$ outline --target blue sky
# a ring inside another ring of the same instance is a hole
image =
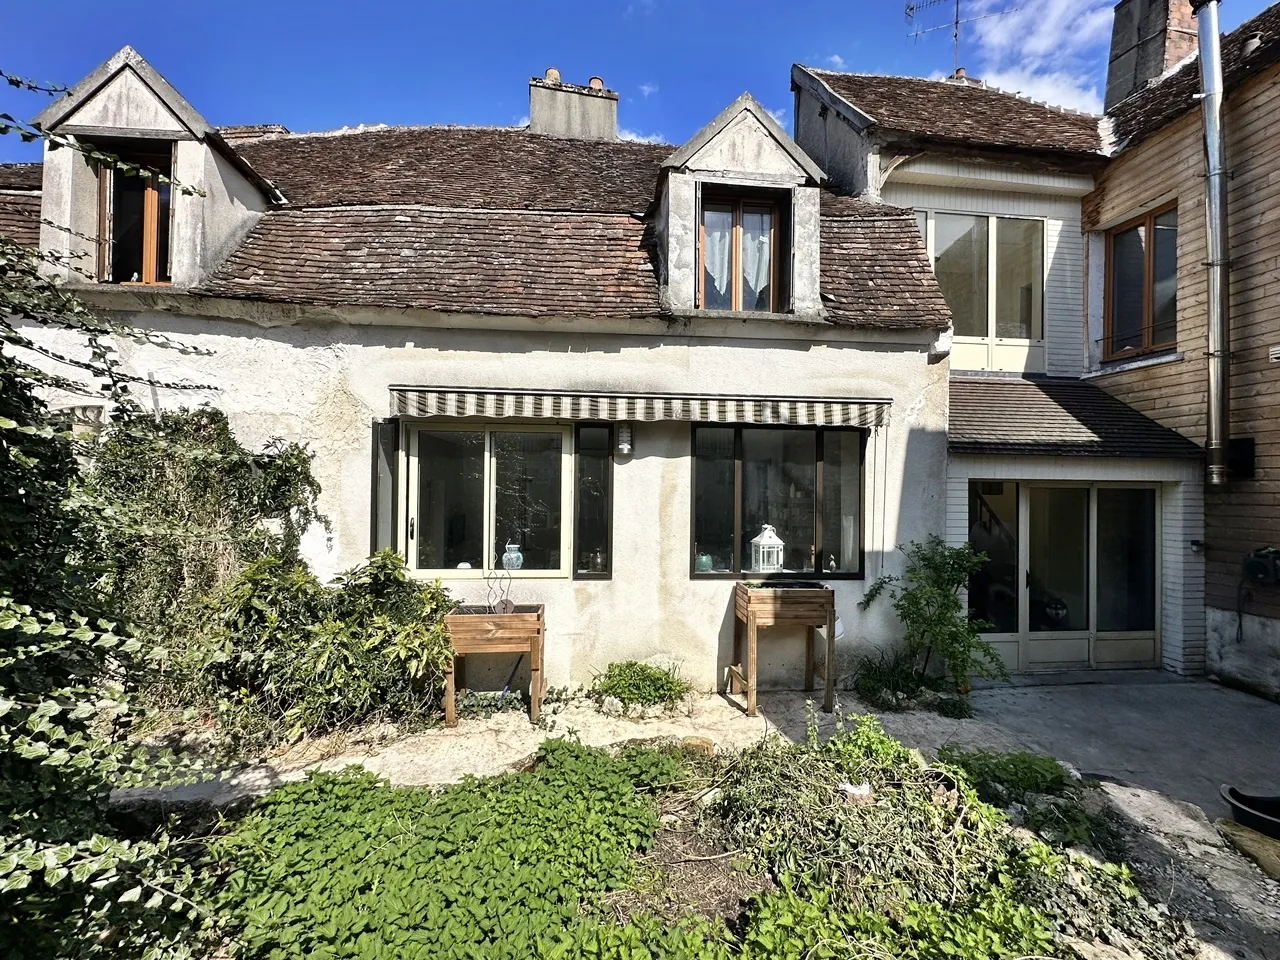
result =
[[[8,6],[0,47],[0,70],[35,79],[72,84],[125,43],[132,44],[213,124],[279,122],[298,132],[366,123],[516,124],[527,115],[527,79],[554,64],[566,80],[584,82],[595,73],[620,94],[619,124],[629,135],[681,143],[744,89],[781,115],[790,113],[789,68],[793,61],[836,69],[929,76],[949,73],[953,64],[949,27],[913,39],[902,0],[603,0],[588,4],[577,0],[452,0],[367,0],[363,2],[248,0],[169,4],[159,16],[124,4],[65,0]],[[1104,75],[1112,0],[962,0],[965,17],[1017,7],[1012,13],[963,26],[961,62],[969,72],[1003,87],[1069,106],[1097,108]],[[40,96],[6,89],[0,92],[0,110],[27,119],[42,107]],[[1267,0],[1228,0],[1221,7],[1225,30],[1265,8]],[[39,148],[0,136],[0,161],[39,159]],[[924,27],[946,23],[952,6],[946,2],[921,13]]]

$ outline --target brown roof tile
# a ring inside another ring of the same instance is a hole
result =
[[[535,317],[656,317],[661,311],[649,223],[633,215],[542,211],[494,211],[469,208],[439,209],[404,204],[270,211],[235,252],[197,292],[203,295],[334,306],[346,305]],[[880,204],[827,194],[822,207],[822,294],[832,322],[858,327],[943,328],[950,315],[928,267],[913,213]]]
[[[826,83],[837,95],[869,116],[882,129],[912,136],[970,146],[1071,154],[1097,154],[1101,148],[1097,117],[1047,106],[1013,94],[978,84],[920,78],[841,73],[807,67],[803,68]]]
[[[291,206],[317,206],[401,203],[446,207],[614,212],[645,212],[654,196],[661,164],[675,147],[626,141],[611,142],[563,139],[529,133],[525,128],[423,127],[378,129],[346,133],[269,137],[239,144],[236,151],[282,192]]]
[[[0,235],[25,246],[37,246],[39,242],[40,195],[33,193],[0,193]]]
[[[42,189],[42,163],[37,162],[29,163],[0,163],[0,190],[25,190],[38,191]]]
[[[821,288],[823,301],[832,322],[863,327],[945,329],[951,322],[951,314],[931,271],[914,213],[909,210],[826,193],[823,198],[821,226]]]
[[[1198,58],[1193,58],[1172,73],[1113,107],[1108,115],[1112,121],[1112,136],[1120,148],[1139,142],[1190,110],[1200,108],[1196,96],[1200,87]],[[1260,71],[1280,61],[1280,4],[1275,4],[1241,25],[1221,40],[1224,85],[1229,92]],[[1247,56],[1244,51],[1246,41],[1255,34],[1260,35],[1261,45]]]
[[[956,453],[1161,458],[1193,458],[1203,455],[1199,446],[1176,432],[1153,421],[1091,383],[1075,380],[1001,378],[978,376],[953,376],[950,381],[949,451]]]
[[[382,206],[275,211],[264,217],[232,256],[197,292],[210,295],[313,304],[417,308],[444,312],[541,317],[632,317],[658,314],[658,288],[650,258],[647,225],[633,216],[536,212],[496,212],[470,209],[437,210],[411,206]]]

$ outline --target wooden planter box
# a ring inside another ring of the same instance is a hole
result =
[[[463,606],[445,617],[445,624],[454,652],[453,660],[446,669],[444,701],[446,727],[456,727],[456,686],[465,682],[464,656],[475,654],[528,654],[530,659],[530,721],[538,720],[544,691],[543,656],[545,630],[543,605],[518,605],[512,613],[496,613],[491,608],[482,606]]]
[[[790,625],[806,627],[805,690],[813,690],[816,669],[814,648],[818,628],[824,628],[826,640],[824,661],[820,674],[825,681],[824,711],[830,713],[834,709],[835,619],[834,592],[825,586],[775,586],[741,583],[735,587],[734,662],[728,669],[730,694],[746,693],[748,716],[757,716],[757,631],[760,626]],[[744,638],[746,643],[745,670],[740,648]]]

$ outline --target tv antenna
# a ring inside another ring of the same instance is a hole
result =
[[[960,38],[962,25],[1015,12],[1019,7],[1010,7],[1005,9],[966,18],[962,16],[961,0],[908,0],[905,7],[906,22],[914,28],[910,35],[913,39],[918,39],[925,34],[948,28],[952,31],[953,49],[953,75],[960,70]],[[944,6],[953,6],[954,14],[950,22],[927,26],[917,19],[918,14],[929,9]]]

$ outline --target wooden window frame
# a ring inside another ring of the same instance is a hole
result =
[[[1172,341],[1153,343],[1155,333],[1153,310],[1155,245],[1155,219],[1169,212],[1177,212],[1178,204],[1176,200],[1157,207],[1109,228],[1105,231],[1103,335],[1103,362],[1118,361],[1177,349],[1176,300],[1175,305],[1175,327]],[[1144,248],[1142,304],[1144,322],[1142,328],[1143,346],[1113,350],[1113,299],[1114,267],[1113,246],[1115,235],[1142,225],[1148,240]],[[1175,261],[1175,285],[1177,272]]]
[[[607,422],[585,421],[576,424],[574,429],[573,470],[573,518],[571,567],[574,580],[612,580],[612,572],[614,520],[613,516],[614,498],[614,465],[615,433],[613,425]],[[605,571],[601,572],[579,571],[577,561],[579,534],[578,514],[579,498],[579,453],[581,448],[580,437],[583,428],[605,428],[608,433],[605,479],[606,557]]]
[[[690,436],[691,484],[690,488],[689,571],[691,579],[744,581],[771,580],[791,581],[864,580],[866,576],[866,458],[869,430],[855,427],[823,427],[756,424],[710,424],[692,425]],[[858,530],[858,571],[824,571],[763,573],[739,570],[728,572],[700,572],[696,570],[697,546],[695,541],[697,497],[697,457],[696,433],[698,429],[732,429],[734,433],[734,484],[732,493],[734,509],[733,552],[734,567],[741,568],[744,531],[742,525],[743,453],[743,431],[752,429],[806,431],[815,433],[814,553],[819,565],[825,552],[823,537],[824,441],[827,433],[855,433],[859,435],[859,465],[858,488],[859,519]]]
[[[118,281],[111,279],[114,242],[114,179],[118,169],[109,164],[100,163],[98,167],[98,219],[97,276],[99,282],[122,286],[170,286],[173,280],[158,280],[159,194],[159,169],[164,158],[160,153],[141,153],[126,161],[152,170],[152,175],[144,178],[142,258],[142,277],[140,281]],[[172,223],[174,191],[170,188],[169,271],[172,277]],[[168,160],[169,173],[165,174],[171,181],[174,162],[172,146]]]
[[[699,311],[718,312],[706,307],[705,283],[706,275],[705,260],[706,244],[705,213],[708,209],[729,208],[733,220],[730,249],[731,304],[728,312],[779,313],[779,286],[780,270],[778,244],[778,221],[780,205],[774,200],[743,195],[726,195],[712,194],[703,197],[698,212],[698,274],[697,301]],[[770,216],[770,235],[769,239],[770,267],[769,302],[767,311],[744,311],[742,304],[741,248],[742,240],[742,220],[744,208],[756,208],[768,211]]]

